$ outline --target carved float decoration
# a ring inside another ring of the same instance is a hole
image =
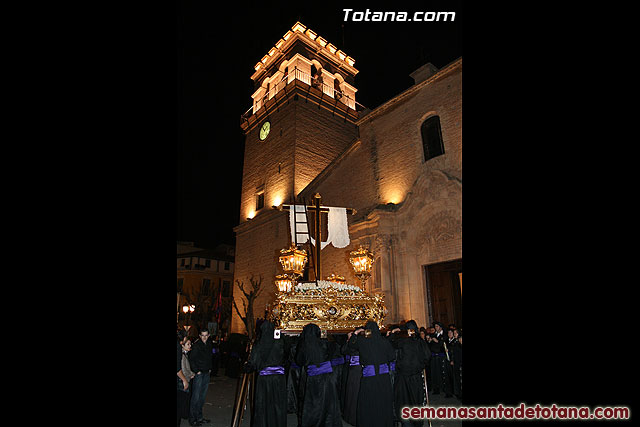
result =
[[[296,283],[291,292],[276,292],[276,302],[271,311],[271,319],[277,328],[292,332],[300,332],[307,323],[315,323],[323,330],[331,332],[350,331],[365,324],[369,320],[373,320],[381,327],[386,311],[384,304],[384,296],[378,293],[371,295],[361,289],[357,286],[328,281]]]

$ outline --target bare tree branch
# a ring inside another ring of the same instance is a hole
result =
[[[262,286],[263,279],[262,275],[260,275],[259,280],[252,280],[252,285],[254,289],[255,295],[254,293],[255,297],[259,296],[260,294],[264,289]]]
[[[233,302],[233,305],[236,311],[241,318],[243,318],[243,317],[238,308],[236,303],[235,299],[231,302]]]
[[[245,324],[250,340],[254,337],[255,333],[254,328],[255,328],[254,313],[254,302],[264,289],[262,286],[263,284],[263,278],[261,274],[257,280],[253,274],[252,274],[249,279],[251,289],[247,286],[245,289],[244,281],[236,280],[238,287],[243,293],[245,298],[240,298],[242,302],[244,310],[244,316],[241,314],[235,299],[233,301],[235,310]]]
[[[245,296],[247,298],[249,298],[249,293],[246,292],[244,287],[244,283],[239,281],[240,280],[236,280],[236,282],[239,288]]]
[[[243,322],[244,323],[247,330],[248,332],[248,326],[246,317],[241,314],[236,303],[235,298],[233,301],[233,305],[236,311]]]

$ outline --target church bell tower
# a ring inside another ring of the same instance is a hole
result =
[[[255,304],[255,317],[262,317],[265,306],[274,295],[274,276],[281,273],[278,258],[279,251],[290,245],[288,215],[272,207],[292,203],[301,191],[310,183],[357,138],[358,130],[356,123],[363,108],[356,101],[355,75],[359,72],[354,67],[355,60],[298,21],[256,64],[251,78],[254,83],[251,106],[241,117],[241,127],[245,135],[244,161],[239,225],[234,228],[236,235],[236,259],[234,281],[249,282],[249,276],[262,277],[264,290]],[[232,327],[235,333],[245,329],[235,315]],[[235,286],[234,299],[242,299],[242,294]],[[243,303],[236,301],[239,308]]]
[[[241,210],[241,223],[260,213],[261,209],[289,202],[353,141],[357,134],[355,122],[358,117],[355,95],[354,78],[358,71],[353,66],[355,61],[314,32],[298,22],[283,36],[255,66],[255,72],[251,77],[255,85],[251,108],[243,115],[241,126],[245,134],[245,147]]]

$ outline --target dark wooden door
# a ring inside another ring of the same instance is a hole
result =
[[[462,260],[453,261],[425,266],[425,271],[427,287],[427,294],[429,298],[429,319],[430,323],[437,321],[443,322],[445,329],[447,325],[452,323],[459,327],[462,327],[462,317],[461,296],[460,275],[462,271]]]

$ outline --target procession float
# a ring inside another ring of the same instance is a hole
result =
[[[361,246],[349,254],[349,261],[356,277],[360,280],[360,284],[348,284],[345,278],[334,273],[321,281],[320,252],[323,247],[330,243],[339,248],[349,245],[347,214],[355,214],[355,209],[325,207],[320,205],[321,197],[317,193],[314,197],[314,204],[282,205],[273,208],[289,211],[292,240],[291,247],[282,249],[279,259],[284,273],[275,277],[276,299],[268,312],[268,319],[274,323],[275,327],[287,333],[299,333],[307,323],[315,323],[324,332],[336,333],[352,331],[372,319],[381,327],[386,313],[383,294],[366,292],[366,281],[370,276],[374,258],[373,253]],[[321,224],[321,213],[328,213],[327,226],[329,234],[325,242],[320,240]],[[308,282],[302,279],[307,262],[316,279]],[[313,237],[309,226],[310,212],[315,218],[313,229]],[[306,245],[309,251],[300,246]]]

